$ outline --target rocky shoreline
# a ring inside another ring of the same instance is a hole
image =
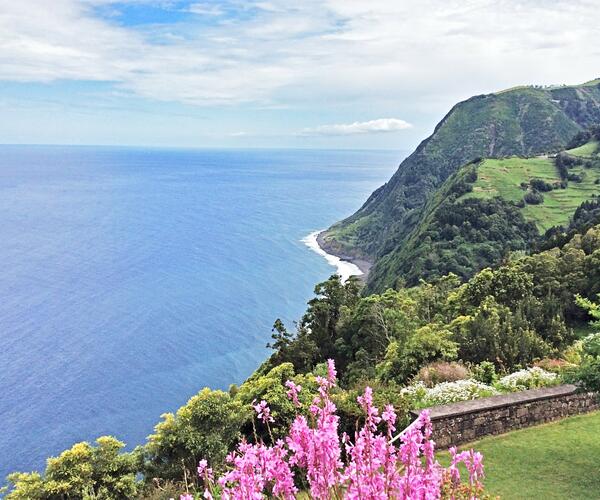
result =
[[[325,252],[357,266],[363,274],[358,276],[362,281],[366,281],[373,263],[365,258],[364,256],[360,256],[354,255],[348,252],[341,251],[339,247],[329,244],[325,239],[325,235],[326,231],[321,231],[317,236],[317,242],[320,248]]]

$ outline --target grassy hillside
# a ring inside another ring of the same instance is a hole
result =
[[[572,149],[567,150],[566,152],[571,155],[586,158],[590,158],[594,153],[598,152],[599,145],[598,141],[591,141],[583,145]]]
[[[432,280],[451,272],[466,279],[481,269],[498,263],[511,252],[526,251],[551,227],[566,226],[580,205],[600,193],[600,160],[597,156],[597,142],[590,142],[570,151],[569,157],[579,165],[570,165],[564,173],[573,180],[562,179],[555,159],[546,155],[529,158],[512,157],[501,159],[484,159],[464,166],[433,193],[420,212],[420,217],[413,230],[398,249],[381,257],[372,272],[370,291],[375,291],[374,282],[380,287],[395,287],[399,280],[409,285],[416,285],[420,279]],[[525,203],[526,196],[534,193],[539,197],[538,204]],[[534,187],[541,182],[546,191],[537,191]],[[586,154],[579,161],[573,152]]]
[[[517,203],[522,200],[525,192],[521,186],[529,183],[534,179],[541,179],[550,184],[559,184],[562,180],[553,159],[548,157],[522,158],[513,157],[505,159],[487,159],[478,166],[478,177],[473,186],[473,191],[463,197],[491,198],[499,196],[508,201]],[[543,202],[537,205],[527,204],[522,210],[525,219],[534,222],[541,233],[553,226],[567,224],[574,211],[586,200],[600,194],[600,184],[595,184],[600,177],[600,161],[593,161],[588,169],[582,165],[573,167],[570,172],[581,177],[581,182],[568,182],[565,189],[556,189],[543,193]],[[591,159],[593,153],[597,152],[598,142],[592,142],[568,151],[571,155]]]
[[[367,256],[376,262],[369,283],[370,290],[381,290],[402,273],[393,265],[411,233],[423,217],[422,208],[440,186],[462,166],[480,157],[497,158],[512,156],[534,156],[563,150],[578,132],[600,122],[600,82],[595,81],[579,86],[551,88],[521,87],[498,93],[474,97],[456,105],[440,122],[432,135],[421,143],[412,155],[405,159],[390,181],[373,193],[357,213],[331,227],[324,236],[331,250],[346,254]]]

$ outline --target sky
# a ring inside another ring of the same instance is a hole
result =
[[[453,104],[468,97],[523,84],[577,84],[600,77],[600,43],[599,0],[233,0],[211,1],[144,0],[0,0],[0,143],[128,145],[202,147],[379,148],[409,150],[425,138]]]

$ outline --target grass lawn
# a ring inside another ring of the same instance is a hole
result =
[[[473,448],[483,453],[486,476],[485,481],[486,491],[493,495],[498,495],[503,499],[571,499],[600,499],[600,411],[590,414],[567,418],[558,422],[529,428],[503,435],[486,438],[461,448]],[[437,457],[444,466],[450,462],[448,452],[440,452]]]

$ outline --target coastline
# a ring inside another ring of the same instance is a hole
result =
[[[364,259],[357,258],[346,254],[341,254],[337,252],[326,243],[323,237],[325,230],[322,230],[311,233],[301,240],[301,241],[313,251],[326,259],[329,264],[337,268],[337,274],[340,274],[343,283],[351,276],[357,276],[362,281],[366,281],[371,267],[372,263]]]

